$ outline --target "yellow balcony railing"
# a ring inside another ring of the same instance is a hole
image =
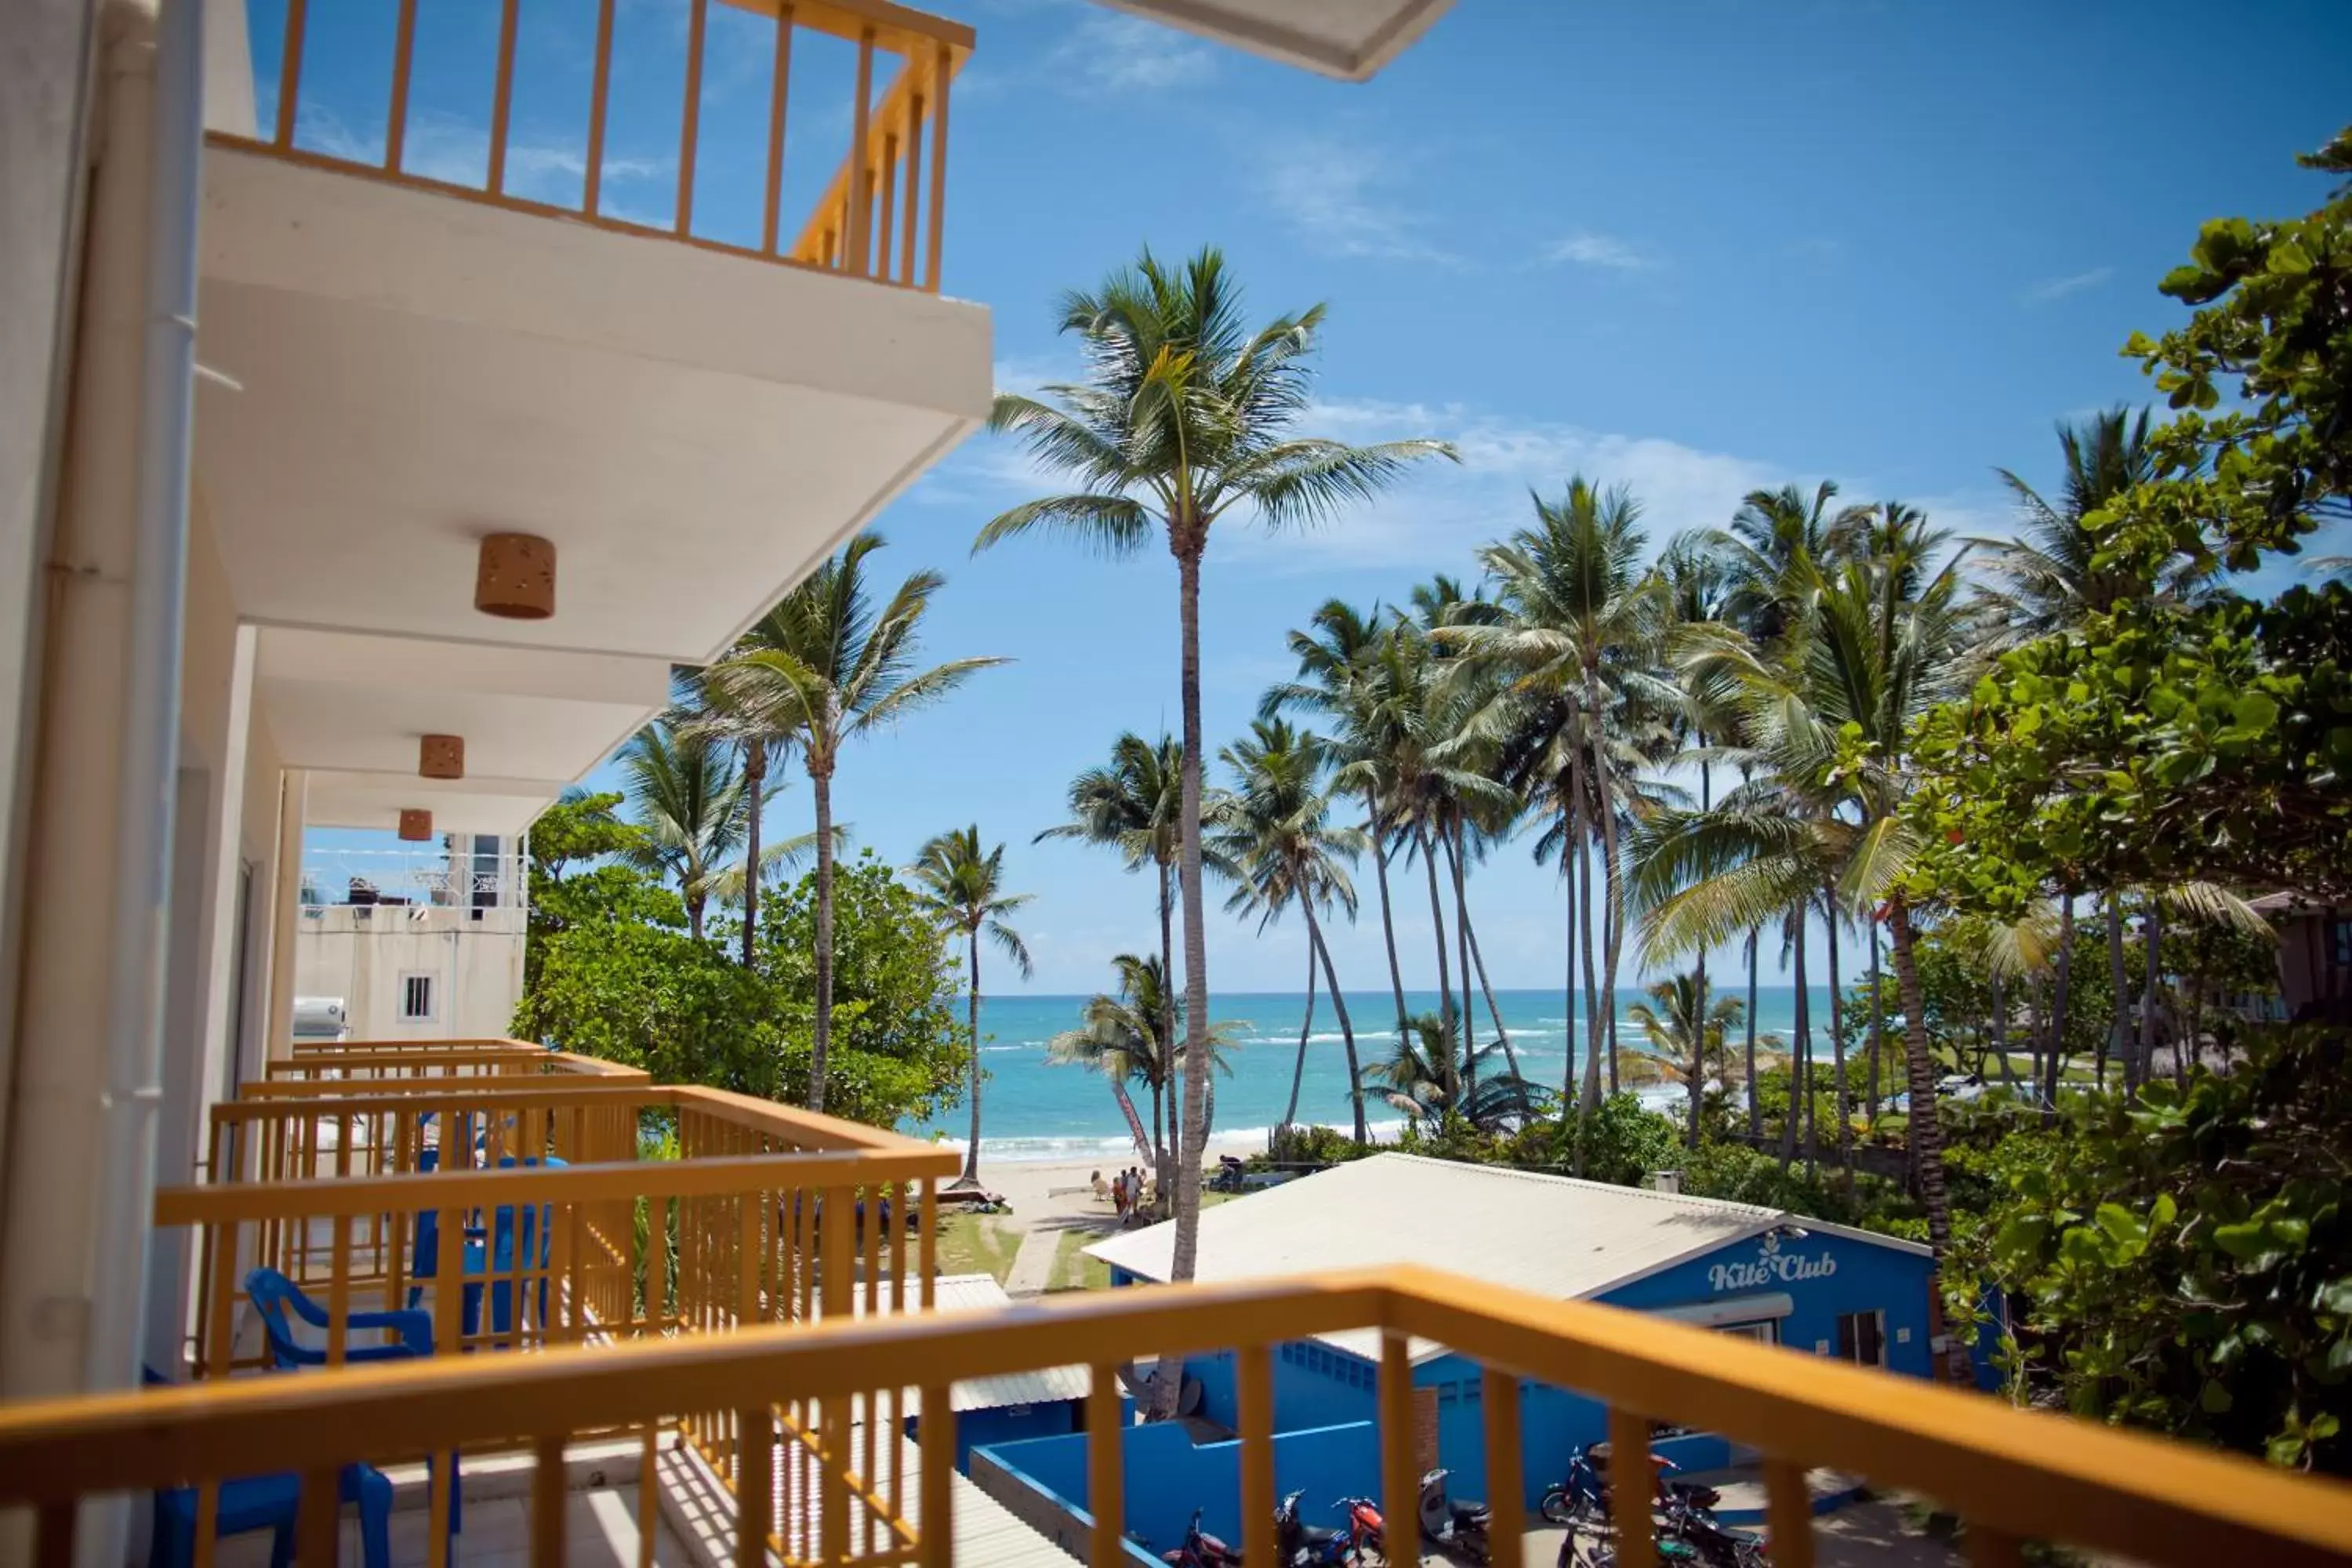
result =
[[[539,1455],[530,1514],[534,1562],[564,1560],[563,1446],[584,1431],[657,1427],[691,1412],[730,1412],[735,1473],[771,1480],[737,1489],[730,1532],[738,1563],[759,1563],[773,1549],[789,1563],[952,1564],[953,1383],[1085,1362],[1094,1369],[1087,1421],[1093,1568],[1124,1563],[1125,1491],[1151,1480],[1125,1473],[1117,1366],[1139,1349],[1236,1352],[1244,1561],[1274,1562],[1273,1355],[1277,1345],[1316,1335],[1372,1328],[1380,1332],[1381,1490],[1390,1521],[1416,1519],[1411,1342],[1434,1340],[1482,1363],[1489,1473],[1519,1473],[1518,1379],[1588,1393],[1609,1405],[1616,1466],[1639,1476],[1656,1419],[1712,1429],[1764,1454],[1775,1568],[1811,1568],[1814,1531],[1805,1467],[1824,1464],[1936,1501],[1966,1520],[1969,1559],[1979,1568],[2021,1563],[2025,1542],[2051,1541],[2151,1564],[2337,1564],[2352,1554],[2352,1489],[2255,1463],[1591,1304],[1557,1301],[1412,1268],[1310,1280],[1097,1292],[1056,1298],[1013,1314],[881,1317],[518,1356],[443,1360],[0,1408],[0,1503],[36,1508],[43,1560],[64,1562],[82,1497],[278,1470],[303,1476],[297,1548],[305,1564],[334,1559],[337,1468],[346,1462],[520,1440]],[[919,1388],[922,1419],[913,1507],[895,1490],[907,1470],[898,1443],[869,1458],[856,1440],[877,1395]],[[1644,1489],[1615,1488],[1618,1563],[1649,1568],[1657,1561]],[[1493,1537],[1514,1541],[1526,1521],[1516,1490],[1493,1489]],[[1387,1531],[1388,1562],[1414,1568],[1422,1554],[1410,1527]]]
[[[404,1083],[441,1083],[452,1079],[562,1077],[621,1083],[648,1083],[650,1074],[614,1062],[509,1039],[470,1039],[425,1042],[372,1040],[306,1043],[267,1063],[265,1079],[241,1085],[240,1097],[307,1096],[323,1092],[349,1092],[355,1084],[386,1089]]]
[[[437,1350],[512,1347],[814,1316],[827,1247],[850,1247],[836,1278],[903,1279],[910,1214],[929,1216],[937,1183],[960,1168],[953,1152],[853,1123],[711,1089],[460,1079],[444,1092],[235,1101],[213,1108],[212,1182],[157,1192],[155,1225],[196,1231],[194,1367],[208,1376],[257,1363],[259,1347],[231,1342],[249,1269],[266,1265],[342,1311],[402,1306],[419,1287],[432,1287]],[[677,1159],[640,1159],[640,1134],[649,1128],[673,1132]],[[756,1276],[760,1286],[748,1311],[737,1288]],[[918,1231],[927,1276],[933,1228]],[[465,1300],[437,1285],[463,1278]],[[658,1259],[676,1295],[650,1272]],[[467,1273],[468,1240],[480,1256]]]
[[[478,183],[440,160],[412,160],[412,88],[417,78],[418,0],[398,0],[380,136],[351,122],[347,102],[325,107],[333,134],[312,134],[306,120],[306,46],[320,8],[305,0],[288,0],[273,111],[257,139],[215,132],[213,142],[509,208],[936,293],[940,288],[950,86],[974,45],[970,27],[885,0],[688,0],[674,167],[675,200],[666,218],[626,214],[606,197],[607,169],[646,160],[615,160],[614,141],[617,0],[596,0],[592,74],[576,145],[517,147],[518,75],[530,83],[519,45],[520,0],[492,5],[499,22],[485,117],[488,147]],[[697,212],[697,176],[711,101],[705,84],[714,3],[768,21],[761,46],[731,47],[720,74],[737,87],[747,58],[765,68],[767,93],[759,145],[746,150],[764,175],[727,238]],[[788,147],[811,142],[846,148],[793,237],[787,211]],[[580,170],[580,198],[555,201],[516,188],[550,166]],[[819,81],[793,65],[796,43],[803,54],[824,53],[845,81]],[[643,78],[655,52],[630,51],[622,75]]]

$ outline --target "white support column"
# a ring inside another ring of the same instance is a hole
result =
[[[131,663],[153,99],[152,44],[110,37],[104,52],[82,287],[83,295],[56,527],[47,570],[50,591],[37,739],[30,774],[15,1074],[0,1226],[0,1397],[24,1398],[80,1390],[87,1367],[102,1165],[121,789]],[[123,10],[108,11],[110,32],[129,19]]]
[[[290,1055],[297,969],[296,941],[301,917],[299,906],[301,866],[306,822],[308,773],[301,770],[284,770],[271,910],[272,921],[268,986],[268,1006],[263,1022],[266,1060]]]

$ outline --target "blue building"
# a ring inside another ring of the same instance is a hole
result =
[[[1341,1271],[1388,1263],[1419,1263],[1558,1300],[1590,1300],[1906,1376],[1931,1374],[1931,1255],[1924,1246],[1758,1206],[1390,1152],[1344,1165],[1203,1212],[1196,1278],[1204,1282]],[[1377,1422],[1378,1331],[1359,1330],[1280,1346],[1273,1368],[1276,1430],[1301,1434]],[[1426,1464],[1449,1468],[1457,1495],[1488,1494],[1480,1370],[1442,1344],[1416,1341],[1411,1348]],[[1527,1383],[1521,1388],[1525,1473],[1516,1479],[1531,1505],[1583,1445],[1605,1437],[1605,1408],[1575,1391]],[[1111,1268],[1114,1284],[1166,1279],[1174,1226],[1163,1225],[1107,1239],[1087,1250]],[[1201,1417],[1230,1428],[1235,1424],[1234,1364],[1228,1355],[1194,1358],[1186,1372],[1202,1384]],[[1720,1439],[1696,1433],[1662,1441],[1659,1448],[1695,1470],[1718,1468],[1732,1458]],[[1377,1490],[1377,1478],[1368,1472],[1358,1490]]]
[[[956,1469],[968,1474],[971,1448],[1081,1432],[1092,1373],[1084,1364],[959,1381],[950,1389],[957,1426]],[[997,1280],[987,1274],[943,1276],[934,1281],[935,1301],[939,1310],[1007,1311],[1013,1303]],[[919,1438],[921,1415],[919,1406],[905,1419],[904,1436]]]

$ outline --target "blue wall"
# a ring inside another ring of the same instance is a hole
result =
[[[1801,1238],[1780,1237],[1769,1253],[1760,1237],[1731,1243],[1595,1298],[1607,1304],[1642,1310],[1700,1304],[1729,1297],[1786,1293],[1794,1306],[1780,1324],[1782,1345],[1798,1353],[1836,1353],[1840,1315],[1872,1310],[1884,1312],[1886,1369],[1923,1378],[1931,1375],[1930,1258],[1893,1246],[1816,1230]],[[1308,1342],[1279,1347],[1274,1368],[1276,1431],[1376,1423],[1376,1367],[1370,1362]],[[1599,1402],[1567,1390],[1530,1383],[1521,1384],[1524,1499],[1531,1508],[1584,1446],[1606,1438],[1606,1409]],[[1488,1495],[1480,1368],[1464,1358],[1447,1355],[1415,1368],[1415,1385],[1438,1389],[1440,1458],[1457,1498]],[[1202,1417],[1230,1428],[1237,1425],[1233,1357],[1225,1353],[1188,1359],[1185,1371],[1202,1384]],[[1690,1450],[1674,1457],[1687,1469],[1718,1468],[1725,1448],[1719,1438],[1676,1439]],[[1376,1460],[1354,1491],[1376,1489]],[[1310,1515],[1328,1502],[1309,1490]]]
[[[1373,1363],[1310,1340],[1276,1346],[1272,1372],[1276,1430],[1291,1431],[1374,1420],[1377,1415],[1377,1365]],[[1200,1417],[1232,1430],[1239,1427],[1234,1363],[1231,1352],[1187,1359],[1184,1373],[1202,1384]]]
[[[1238,1441],[1194,1446],[1181,1425],[1166,1423],[1129,1427],[1123,1434],[1127,1510],[1123,1529],[1150,1542],[1155,1555],[1181,1546],[1194,1508],[1202,1509],[1202,1529],[1233,1542],[1240,1533]],[[1303,1521],[1334,1529],[1340,1521],[1329,1505],[1342,1495],[1377,1495],[1379,1452],[1376,1432],[1368,1423],[1280,1433],[1273,1442],[1276,1497],[1298,1489]],[[1088,1510],[1087,1437],[1083,1434],[984,1446],[998,1462],[1081,1510]]]
[[[968,1475],[970,1449],[1080,1431],[1078,1401],[1064,1401],[1026,1405],[970,1410],[961,1413],[957,1417],[956,1469]],[[909,1417],[904,1425],[907,1436],[919,1437],[920,1415]]]
[[[1816,1231],[1802,1239],[1781,1239],[1772,1256],[1777,1270],[1794,1259],[1810,1268],[1833,1263],[1833,1272],[1796,1279],[1769,1278],[1760,1282],[1717,1284],[1713,1270],[1756,1266],[1767,1257],[1760,1237],[1732,1244],[1598,1297],[1604,1303],[1639,1310],[1700,1303],[1727,1297],[1778,1292],[1791,1296],[1795,1310],[1780,1322],[1783,1346],[1804,1352],[1837,1352],[1839,1315],[1873,1310],[1885,1311],[1886,1368],[1922,1378],[1930,1376],[1929,1258],[1889,1246]]]

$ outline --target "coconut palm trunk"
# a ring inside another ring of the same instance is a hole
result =
[[[1307,999],[1294,1071],[1294,1080],[1282,1126],[1286,1131],[1296,1123],[1307,1047],[1311,1035],[1317,995],[1318,950],[1311,932],[1307,949]]]
[[[1830,907],[1825,918],[1832,1055],[1835,1112],[1838,1122],[1838,1151],[1846,1192],[1851,1194],[1853,1184],[1853,1164],[1850,1108],[1845,1068],[1839,932],[1833,889],[1830,889]]]
[[[1458,1041],[1462,1062],[1461,1100],[1465,1104],[1475,1094],[1476,1059],[1472,990],[1473,978],[1467,918],[1465,868],[1465,851],[1464,826],[1457,818],[1446,847],[1455,903],[1455,929],[1462,990]]]
[[[1870,1035],[1866,1092],[1866,1121],[1871,1129],[1875,1127],[1882,1096],[1881,1082],[1884,1021],[1881,963],[1881,934],[1877,918],[1874,916],[1869,920]],[[1997,978],[1994,982],[1997,997],[1999,983]]]
[[[1616,1034],[1617,1004],[1615,994],[1622,932],[1622,903],[1619,885],[1621,863],[1617,828],[1616,801],[1612,790],[1604,712],[1601,699],[1597,665],[1588,657],[1583,671],[1584,710],[1591,727],[1592,798],[1599,814],[1603,862],[1607,920],[1602,985],[1595,1005],[1607,1012],[1611,1092],[1616,1092],[1620,1084]]]
[[[970,1097],[970,1131],[961,1180],[976,1184],[979,1178],[982,1119],[982,1070],[980,1058],[978,1020],[981,994],[981,983],[979,929],[975,927],[969,933],[968,947],[971,978],[968,995],[968,1034],[971,1046],[969,1093]]]
[[[1564,883],[1564,1062],[1561,1105],[1563,1120],[1576,1097],[1578,1076],[1577,1018],[1578,987],[1576,972],[1579,926],[1576,894],[1577,887],[1572,853],[1564,847],[1560,862]],[[1572,816],[1567,843],[1573,844],[1573,822]]]
[[[1595,971],[1591,867],[1588,856],[1585,815],[1580,764],[1577,795],[1577,820],[1574,842],[1584,984],[1590,1006],[1588,1011],[1586,1057],[1579,1096],[1579,1116],[1573,1173],[1583,1175],[1586,1138],[1601,1096],[1601,1058],[1602,1045],[1599,1015],[1603,1004],[1598,993]]]
[[[744,744],[744,777],[749,805],[745,827],[744,911],[741,936],[741,963],[748,971],[754,963],[761,882],[762,805],[767,759],[767,747],[762,740],[752,738]]]
[[[1751,927],[1747,939],[1747,997],[1745,1043],[1748,1131],[1751,1139],[1760,1139],[1762,1132],[1761,1112],[1757,1082],[1757,1018],[1760,931]]]
[[[1376,870],[1376,879],[1385,951],[1391,975],[1399,1041],[1407,1039],[1407,1012],[1394,927],[1388,873],[1390,849],[1388,836],[1382,831],[1377,790],[1366,789],[1367,833],[1371,839]]]
[[[2158,1039],[2158,1006],[2160,967],[2161,916],[2158,901],[2152,896],[2147,900],[2143,921],[2145,960],[2137,1056],[2137,1079],[2130,1087],[2134,1095],[2147,1083],[2155,1071],[2154,1054]]]
[[[1781,1133],[1780,1163],[1784,1171],[1793,1163],[1799,1145],[1799,1125],[1811,1099],[1808,1076],[1811,1045],[1810,1001],[1804,945],[1805,916],[1801,903],[1790,911],[1789,923],[1794,952],[1794,1008],[1790,1060],[1790,1101]]]
[[[1334,1011],[1340,1024],[1349,1084],[1354,1139],[1360,1147],[1369,1142],[1359,1060],[1352,1032],[1352,1026],[1329,951],[1314,911],[1311,897],[1300,900],[1309,931],[1311,951],[1319,955]]]
[[[1176,1165],[1175,1232],[1171,1246],[1171,1281],[1188,1282],[1194,1277],[1198,1256],[1202,1152],[1207,1120],[1207,989],[1202,834],[1202,742],[1200,683],[1200,574],[1206,525],[1192,517],[1171,517],[1171,542],[1179,568],[1182,763],[1181,788],[1179,870],[1181,904],[1184,991],[1184,1042],[1181,1059],[1181,1132]],[[1164,1421],[1175,1414],[1181,1376],[1181,1355],[1162,1355],[1150,1402],[1150,1417]]]
[[[2069,1012],[2071,971],[2075,921],[2073,890],[2069,888],[2061,896],[2059,936],[2048,1044],[2043,1065],[2044,1124],[2055,1123],[2058,1089],[2065,1050],[2065,1034]]]
[[[816,897],[814,966],[816,995],[807,1108],[821,1112],[824,1106],[831,1026],[834,973],[834,846],[831,793],[834,765],[831,754],[812,752],[808,761],[816,826]]]
[[[2125,932],[2118,889],[2109,887],[2103,898],[2110,984],[2111,1014],[2108,1030],[2098,1050],[2095,1076],[2099,1089],[2104,1093],[2109,1058],[2113,1058],[2122,1077],[2127,1096],[2133,1089],[2134,1076],[2131,1059],[2131,1034],[2126,998],[2127,989]]]
[[[1164,858],[1158,862],[1159,884],[1159,912],[1161,965],[1160,1026],[1161,1079],[1165,1081],[1175,1046],[1175,974],[1171,934],[1173,895],[1173,869]],[[1169,1136],[1154,1153],[1159,1196],[1157,1206],[1162,1218],[1169,1212],[1173,1197],[1173,1165],[1180,1142],[1171,1095],[1169,1110]],[[1157,1110],[1161,1096],[1160,1085],[1155,1084],[1155,1139],[1159,1136],[1160,1125]]]
[[[1945,1173],[1944,1147],[1936,1092],[1936,1075],[1925,1019],[1924,994],[1914,952],[1914,935],[1905,896],[1898,889],[1888,900],[1889,937],[1904,1012],[1909,1112],[1921,1198],[1927,1220],[1929,1244],[1939,1270],[1951,1247],[1951,1214]],[[1947,1352],[1946,1375],[1956,1382],[1963,1380],[1967,1355],[1955,1340]]]
[[[1498,1038],[1504,1051],[1508,1070],[1514,1077],[1518,1075],[1519,1068],[1506,1024],[1500,1013],[1473,925],[1469,921],[1465,904],[1461,912],[1461,921],[1465,932],[1471,959],[1476,968],[1478,981]]]
[[[1436,951],[1442,1019],[1450,1025],[1453,1019],[1454,1002],[1442,900],[1434,851],[1425,826],[1416,823],[1415,833],[1417,849],[1424,865]]]
[[[1992,1029],[2003,1083],[2013,1091],[2019,1083],[2009,1053],[2009,1033],[2004,978],[1996,971],[1990,979]]]

